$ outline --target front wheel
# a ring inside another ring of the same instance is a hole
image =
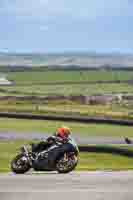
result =
[[[78,157],[74,154],[70,154],[72,153],[66,154],[66,152],[63,156],[58,159],[56,165],[56,169],[58,172],[59,173],[68,173],[74,170],[76,167],[78,163]]]
[[[29,163],[27,159],[23,154],[20,154],[16,156],[11,162],[11,168],[12,172],[16,173],[17,174],[23,174],[27,172],[31,168]]]

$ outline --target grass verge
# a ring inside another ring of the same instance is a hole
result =
[[[89,124],[69,122],[54,121],[40,120],[32,120],[16,119],[0,118],[0,132],[5,132],[10,134],[10,132],[17,132],[27,133],[33,133],[51,134],[55,132],[60,126],[68,126],[70,127],[73,134],[78,134],[82,136],[94,136],[119,137],[124,137],[126,136],[133,137],[133,128],[129,126],[112,125],[102,124]]]
[[[133,169],[133,158],[129,158],[124,156],[117,155],[104,153],[80,153],[80,159],[78,167],[77,165],[77,170],[83,171],[100,170],[129,170]]]

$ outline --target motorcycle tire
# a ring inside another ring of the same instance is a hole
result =
[[[18,165],[18,162],[22,162],[21,159],[22,161],[22,157],[24,157],[23,154],[20,154],[16,156],[11,162],[11,168],[12,172],[16,173],[17,174],[23,174],[27,172],[27,170],[28,172],[30,168],[31,168],[29,163],[28,162],[24,162],[23,161],[23,165]]]
[[[59,173],[68,173],[74,170],[76,167],[78,163],[78,159],[77,157],[77,161],[72,165],[65,169],[63,169],[60,167],[60,163],[64,160],[64,156],[63,156],[59,158],[56,163],[56,171]]]

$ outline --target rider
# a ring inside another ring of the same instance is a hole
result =
[[[40,152],[50,147],[55,144],[59,144],[58,145],[54,147],[56,148],[51,149],[48,154],[48,163],[46,164],[46,159],[43,159],[38,162],[35,162],[35,164],[34,168],[37,170],[43,170],[46,165],[48,164],[52,167],[54,164],[54,162],[58,157],[62,152],[62,154],[69,151],[70,152],[74,151],[76,147],[77,151],[77,155],[78,153],[78,149],[77,145],[74,140],[70,137],[71,133],[71,131],[69,127],[65,127],[65,126],[59,128],[58,129],[54,135],[49,137],[44,141],[39,142],[38,144],[34,144],[32,147],[32,151],[35,152]]]

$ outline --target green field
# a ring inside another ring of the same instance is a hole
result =
[[[18,95],[16,96],[25,95],[36,95],[40,96],[53,95],[57,94],[58,95],[81,95],[79,94],[86,95],[98,94],[119,93],[123,92],[132,93],[133,89],[132,84],[120,83],[106,84],[99,83],[101,84],[88,84],[89,82],[106,81],[115,81],[132,80],[133,78],[133,71],[122,71],[109,70],[111,71],[104,70],[100,70],[63,70],[58,70],[54,71],[50,70],[38,71],[16,72],[8,72],[7,75],[7,79],[11,80],[15,83],[14,85],[9,87],[5,87],[1,86],[0,89],[0,95]],[[50,83],[53,85],[46,85]],[[57,82],[61,84],[56,84]],[[63,85],[62,83],[67,83]]]
[[[35,84],[53,82],[53,83],[58,82],[75,82],[94,81],[105,81],[128,80],[132,80],[133,78],[133,72],[131,71],[118,71],[96,70],[92,71],[88,70],[77,70],[79,71],[74,70],[66,71],[61,70],[58,70],[54,71],[48,71],[36,72],[32,71],[26,72],[9,72],[7,77],[10,81],[11,80],[15,81],[16,84]]]
[[[109,154],[102,153],[104,154],[90,153],[80,153],[80,158],[78,166],[77,165],[77,170],[122,170],[133,169],[133,158],[130,158],[122,156]],[[7,142],[0,142],[0,172],[10,172],[10,163],[17,153],[21,145],[26,144],[28,143],[25,141],[16,141],[18,142],[10,141]]]
[[[80,84],[86,81],[105,81],[110,80],[114,81],[119,80],[132,80],[133,76],[133,71],[122,71],[92,70],[94,71],[85,70],[73,71],[75,70],[63,71],[64,70],[51,71],[45,70],[47,71],[37,72],[33,71],[27,72],[9,72],[7,78],[15,82],[15,85],[3,87],[5,86],[0,86],[0,96],[30,96],[30,97],[34,96],[41,97],[56,95],[62,95],[66,96],[73,95],[92,95],[111,94],[128,93],[133,94],[133,88],[132,84],[124,83],[114,83],[108,84],[104,83],[96,84]],[[23,111],[24,112],[37,112],[33,109],[37,106],[36,105],[40,106],[41,110],[38,112],[45,113],[51,112],[55,113],[55,112],[52,106],[48,105],[49,102],[36,101],[34,106],[33,99],[27,102],[23,99],[23,103],[19,101],[20,102],[14,100],[10,101],[1,101],[0,107],[1,111],[6,110],[17,112]],[[124,112],[132,109],[132,106],[124,110],[124,107],[123,107]],[[68,104],[68,108],[72,102],[62,102],[62,103]],[[116,109],[117,112],[122,109],[119,105]],[[58,114],[64,107],[58,107]],[[110,113],[113,112],[113,105],[110,109]],[[55,102],[54,106],[58,106],[56,105],[60,103],[60,102]],[[106,112],[106,108],[103,106],[102,110]],[[69,82],[78,82],[78,84],[73,84]],[[69,83],[71,84],[61,84],[63,82]],[[99,109],[96,107],[93,113]],[[92,112],[87,111],[89,116]],[[60,84],[55,85],[56,82],[60,82]],[[73,112],[74,108],[71,107],[71,111]],[[52,83],[52,85],[46,84],[44,83]],[[82,109],[81,107],[80,113],[82,113]],[[78,104],[77,109],[78,111],[79,106]],[[89,105],[87,110],[90,109]],[[127,113],[123,114],[127,116]],[[104,112],[105,116],[107,114]],[[73,106],[74,107],[74,103]],[[47,104],[47,108],[46,107]]]
[[[58,95],[81,95],[79,94],[86,95],[107,94],[127,92],[128,93],[133,93],[133,87],[131,84],[121,83],[119,84],[82,84],[60,85],[36,85],[20,85],[16,85],[8,87],[9,86],[4,87],[0,86],[0,95],[13,95],[17,96],[28,95],[35,95],[39,96]]]
[[[111,125],[101,124],[90,124],[76,123],[72,123],[57,121],[50,121],[32,120],[28,120],[12,119],[0,118],[0,133],[5,132],[5,134],[11,131],[19,134],[19,132],[25,132],[26,134],[31,133],[40,133],[44,134],[47,133],[51,135],[52,134],[61,126],[69,126],[71,129],[73,134],[78,134],[82,136],[95,136],[118,137],[122,137],[122,138],[126,136],[133,137],[133,128],[128,126]]]
[[[0,110],[8,112],[20,112],[44,114],[70,115],[74,115],[95,116],[101,116],[117,118],[132,119],[132,114],[133,103],[129,104],[125,102],[121,105],[117,105],[113,104],[109,107],[103,105],[99,106],[99,105],[94,106],[90,105],[85,105],[87,106],[77,104],[77,102],[63,101],[58,101],[52,102],[40,100],[35,100],[31,97],[35,96],[41,97],[55,95],[94,95],[109,94],[113,93],[118,94],[123,92],[133,94],[133,88],[132,84],[121,83],[101,84],[79,84],[87,81],[108,81],[128,80],[132,80],[133,76],[133,71],[123,71],[107,70],[102,69],[98,70],[56,70],[54,71],[50,70],[38,71],[16,72],[7,72],[7,78],[14,81],[16,85],[10,86],[0,86],[0,96],[29,96],[32,98],[29,100],[15,100],[15,98],[10,100],[5,99],[0,101]],[[54,84],[57,82],[67,82],[65,83],[74,82],[78,82],[78,84]],[[53,83],[52,85],[48,85],[44,83]]]
[[[37,101],[32,103],[32,102],[24,100],[22,101],[8,100],[6,101],[1,101],[0,107],[0,111],[3,112],[8,112],[13,113],[11,112],[19,113],[38,114],[43,115],[62,116],[66,116],[71,117],[69,116],[78,117],[96,117],[94,116],[101,117],[109,117],[115,119],[128,119],[132,120],[133,118],[133,114],[131,111],[132,107],[133,108],[132,104],[131,106],[117,105],[114,104],[110,105],[83,105],[71,103],[67,101],[63,102],[65,101],[54,102],[50,104],[44,103]]]

